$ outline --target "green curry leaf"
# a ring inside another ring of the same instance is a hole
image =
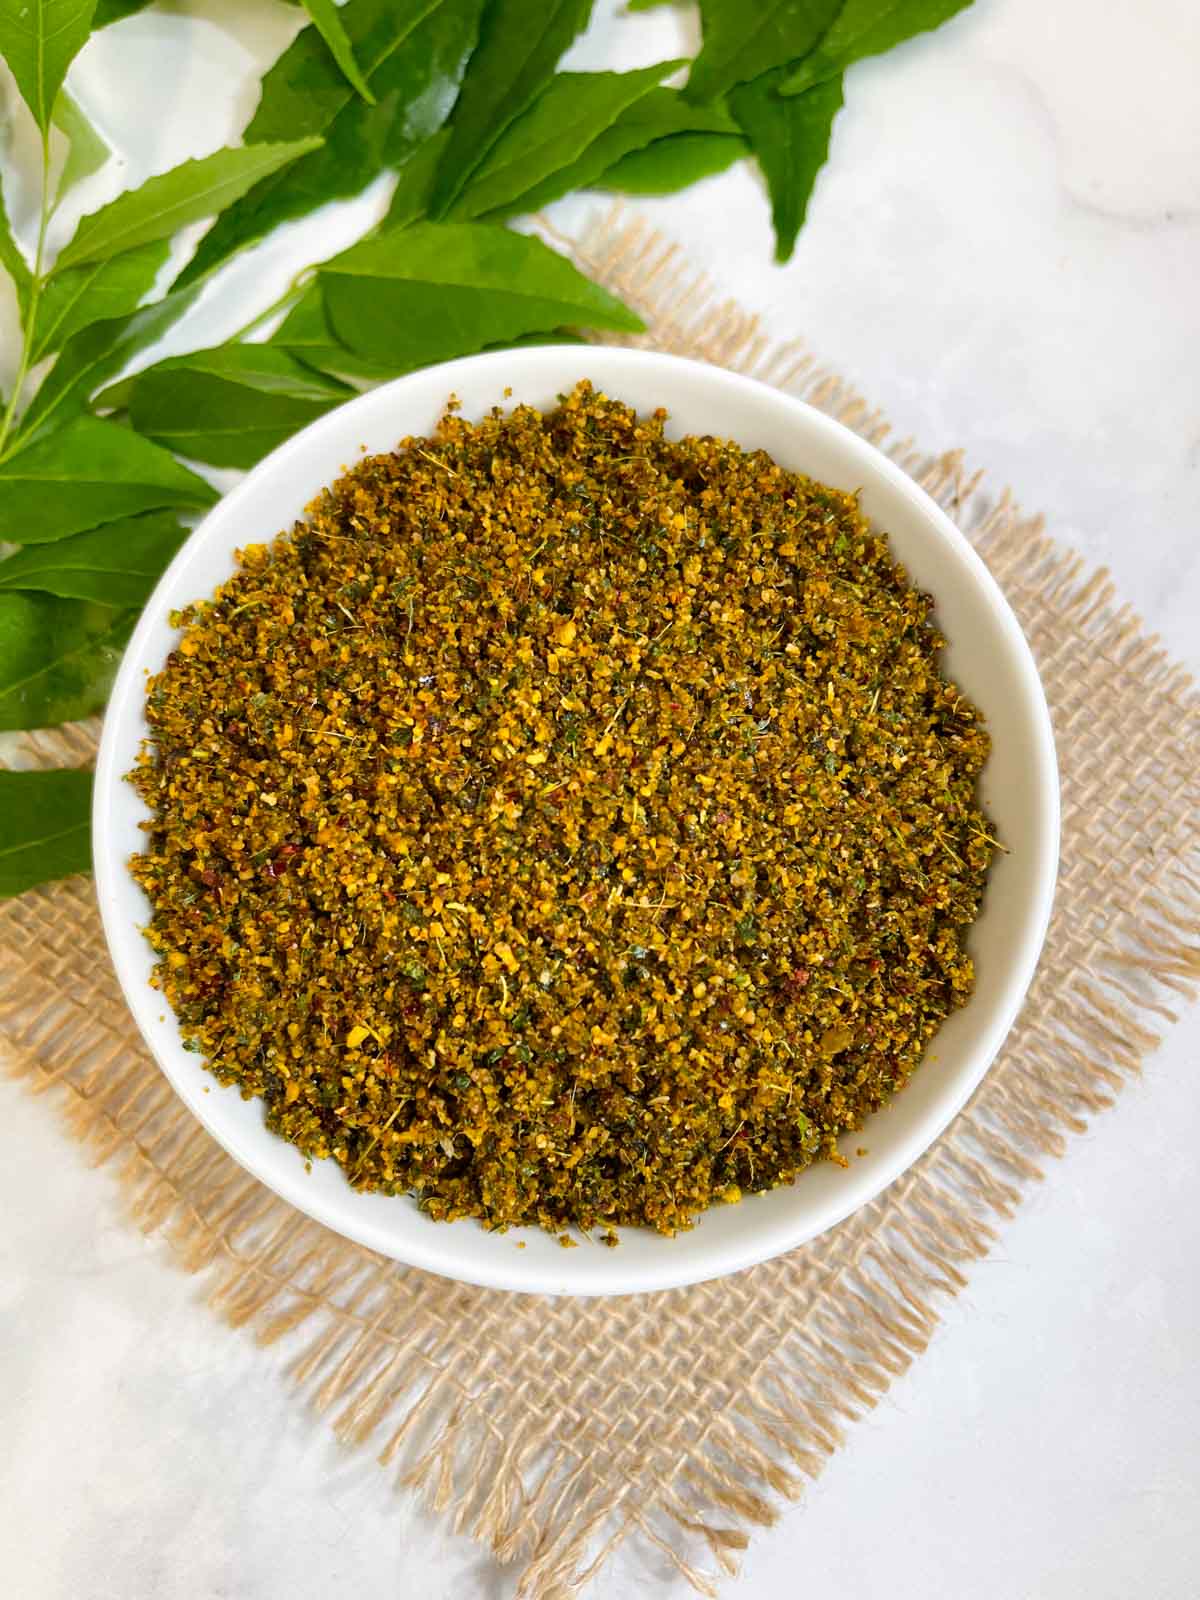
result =
[[[423,143],[408,159],[402,167],[382,226],[386,228],[399,227],[426,217],[428,213],[438,166],[451,134],[449,128],[443,128]]]
[[[703,46],[693,65],[686,90],[688,97],[698,101],[711,100],[727,92],[736,84],[755,79],[770,70],[799,59],[815,46],[840,10],[842,0],[761,0],[749,7],[741,0],[701,0]]]
[[[99,135],[69,92],[63,90],[59,96],[53,116],[54,124],[67,139],[67,151],[56,187],[55,205],[77,184],[100,169],[111,157],[111,149],[105,140]]]
[[[8,273],[13,283],[20,313],[24,319],[32,285],[32,272],[12,233],[3,195],[2,185],[0,185],[0,263]]]
[[[412,369],[413,363],[403,359],[397,361],[374,358],[349,349],[337,339],[328,323],[321,283],[315,280],[296,303],[270,341],[272,345],[286,350],[306,366],[322,373],[372,382],[386,381]]]
[[[452,134],[438,171],[431,206],[433,216],[444,216],[473,174],[509,126],[533,104],[552,77],[560,56],[587,24],[593,0],[493,0],[487,10],[479,42],[469,64],[452,120]]]
[[[308,138],[293,141],[222,149],[207,157],[186,162],[117,197],[114,201],[81,219],[75,233],[58,258],[59,269],[105,259],[153,241],[168,238],[185,224],[218,214],[266,176],[320,147],[320,139]]]
[[[66,341],[50,373],[42,383],[21,420],[18,443],[28,443],[85,411],[89,397],[141,350],[156,342],[193,304],[204,286],[200,279],[184,290],[175,290],[161,299],[123,316],[87,324]]]
[[[46,771],[0,771],[0,898],[12,898],[39,884],[91,870],[90,825],[92,774],[75,768]]]
[[[341,342],[371,359],[422,365],[568,324],[639,332],[643,325],[633,313],[542,242],[500,226],[466,223],[420,223],[361,242],[321,270],[325,309],[332,331]]]
[[[155,583],[187,534],[172,511],[155,511],[115,521],[50,544],[26,547],[0,562],[0,591],[37,591],[65,598],[87,600],[118,608],[141,607],[149,597]]]
[[[271,340],[286,349],[305,365],[321,372],[368,382],[381,382],[397,377],[421,364],[405,352],[402,341],[395,360],[373,358],[352,350],[339,341],[328,324],[320,282],[313,282]],[[482,345],[481,349],[511,348],[548,343],[583,343],[579,337],[560,327]]]
[[[0,593],[0,732],[46,727],[88,716],[102,708],[137,612],[38,593]]]
[[[169,242],[161,239],[109,259],[53,273],[44,286],[38,303],[31,358],[35,363],[62,346],[76,331],[98,321],[118,318],[134,310],[151,288],[169,253]]]
[[[534,104],[500,136],[450,209],[449,217],[462,220],[515,210],[528,211],[550,198],[579,186],[577,167],[585,152],[611,130],[616,119],[653,91],[661,79],[684,63],[674,60],[630,72],[562,73],[554,76]],[[601,152],[596,158],[595,173],[601,172],[612,160]]]
[[[353,47],[347,34],[338,9],[333,0],[300,0],[303,8],[322,37],[344,77],[365,102],[375,105],[375,97],[364,79],[355,59]]]
[[[89,36],[96,0],[0,0],[0,55],[7,62],[23,98],[43,134],[48,132],[57,97],[69,65]]]
[[[259,103],[244,136],[247,143],[277,140],[292,135],[327,135],[340,113],[355,102],[355,93],[333,61],[325,43],[315,28],[304,28],[263,77]],[[375,81],[424,21],[440,9],[447,0],[352,0],[340,10],[340,20],[366,81],[378,95]]]
[[[23,545],[55,541],[114,518],[157,507],[207,505],[217,497],[210,486],[157,445],[112,422],[79,416],[62,429],[35,441],[0,464],[0,538]]]
[[[305,214],[328,201],[357,194],[382,171],[399,166],[441,126],[454,103],[465,66],[477,39],[483,0],[351,0],[339,13],[378,105],[370,107],[352,93],[314,28],[305,28],[264,77],[259,107],[244,136],[249,144],[307,132],[324,136],[323,148],[258,185],[225,212],[201,242],[194,259],[180,275],[179,286],[186,285],[267,234],[277,223]]]
[[[283,350],[264,344],[218,346],[167,360],[142,371],[129,381],[127,404],[132,425],[139,433],[187,457],[223,467],[249,468],[295,432],[354,394],[347,386],[312,372]]]
[[[841,78],[826,81],[802,96],[786,99],[778,96],[778,85],[784,69],[778,69],[751,83],[738,86],[730,96],[733,113],[744,131],[765,176],[770,195],[776,239],[776,260],[783,262],[791,258],[818,172],[827,158],[833,122],[843,102]]]
[[[749,153],[749,145],[741,135],[695,132],[682,132],[658,139],[625,155],[593,180],[595,187],[621,193],[652,195],[673,193],[722,171]]]
[[[614,126],[626,128],[637,133],[644,143],[677,134],[698,132],[722,134],[738,134],[738,126],[731,113],[721,101],[699,106],[689,101],[680,90],[672,88],[657,88],[633,104],[618,117]]]
[[[736,147],[729,160],[746,151],[736,122],[722,105],[696,106],[686,101],[678,90],[658,87],[637,98],[618,115],[610,127],[600,133],[574,162],[551,174],[541,183],[521,196],[508,211],[534,211],[562,195],[590,185],[609,187],[603,179],[622,159],[672,135],[686,132],[732,136]]]
[[[836,75],[853,62],[883,52],[920,33],[934,29],[969,6],[972,0],[844,0],[836,17],[813,50],[782,81],[779,92],[785,96],[796,95]]]

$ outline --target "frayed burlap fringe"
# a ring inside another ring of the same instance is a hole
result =
[[[874,1203],[811,1245],[731,1279],[655,1296],[599,1302],[508,1297],[415,1272],[354,1247],[286,1207],[232,1162],[188,1116],[139,1043],[111,974],[88,882],[78,879],[0,907],[0,1033],[12,1070],[37,1092],[53,1087],[72,1127],[102,1161],[118,1161],[138,1222],[166,1233],[223,1318],[280,1350],[298,1386],[347,1443],[374,1449],[383,1465],[507,1561],[521,1562],[521,1600],[561,1600],[578,1593],[620,1542],[639,1541],[652,1569],[676,1569],[708,1596],[757,1526],[768,1525],[842,1443],[846,1426],[866,1411],[930,1341],[941,1296],[955,1294],[1029,1184],[1140,1067],[1171,1007],[1200,981],[1199,709],[1189,682],[1116,600],[1109,580],[1054,543],[1004,495],[992,501],[957,453],[927,460],[908,444],[891,445],[882,418],[797,346],[778,347],[736,304],[719,304],[677,251],[642,229],[610,221],[568,248],[588,272],[642,311],[650,330],[643,342],[751,373],[802,396],[892,452],[972,538],[1014,604],[1037,656],[1055,721],[1064,790],[1060,891],[1043,962],[1018,1025],[974,1100],[924,1159]],[[87,760],[95,731],[85,728],[28,739],[31,761]]]

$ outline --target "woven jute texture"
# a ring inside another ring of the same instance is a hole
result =
[[[756,1526],[769,1524],[932,1337],[942,1297],[955,1294],[1029,1184],[1138,1069],[1178,998],[1200,981],[1200,707],[1189,682],[1117,601],[1107,578],[1052,542],[1003,495],[993,499],[956,453],[930,460],[900,445],[890,449],[973,540],[1015,607],[1038,659],[1055,724],[1063,786],[1062,872],[1046,951],[1020,1021],[974,1100],[924,1158],[871,1205],[805,1248],[729,1279],[660,1295],[604,1301],[553,1300],[476,1290],[405,1268],[345,1242],[287,1207],[234,1164],[190,1118],[139,1042],[111,973],[88,881],[77,879],[0,907],[0,1036],[13,1070],[35,1091],[54,1090],[72,1127],[101,1160],[118,1161],[137,1222],[168,1236],[186,1268],[202,1273],[210,1304],[289,1367],[298,1395],[327,1417],[341,1439],[374,1451],[386,1469],[519,1569],[523,1600],[561,1600],[578,1592],[622,1540],[642,1543],[648,1576],[668,1562],[708,1595]],[[889,430],[874,411],[794,347],[779,349],[748,314],[718,301],[663,241],[611,220],[569,247],[589,273],[641,310],[651,331],[640,342],[748,372],[806,398],[887,449]],[[89,759],[94,728],[29,738],[28,760]]]

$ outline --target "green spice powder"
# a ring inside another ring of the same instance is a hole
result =
[[[975,792],[989,744],[977,711],[940,673],[931,597],[914,589],[854,500],[725,440],[664,438],[665,412],[643,417],[583,382],[548,416],[523,406],[470,425],[450,411],[434,436],[361,461],[271,545],[249,546],[217,595],[177,616],[183,638],[147,691],[150,738],[131,780],[154,814],[132,870],[151,901],[157,982],[214,1075],[265,1101],[268,1125],[310,1157],[334,1157],[355,1187],[416,1195],[431,1218],[478,1217],[490,1226],[642,1223],[670,1234],[712,1203],[789,1182],[906,1083],[942,1019],[969,995],[974,974],[963,940],[978,910],[994,842]]]

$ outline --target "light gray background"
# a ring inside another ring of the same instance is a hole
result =
[[[845,110],[794,261],[777,270],[759,185],[745,170],[646,208],[728,292],[761,310],[780,337],[799,334],[928,449],[960,445],[1081,552],[1113,568],[1122,589],[1179,656],[1200,667],[1200,98],[1200,21],[1191,0],[983,0],[937,34],[850,72]],[[1190,1010],[1121,1101],[1049,1173],[945,1317],[934,1344],[776,1528],[757,1535],[728,1596],[778,1600],[809,1590],[853,1600],[1189,1599],[1198,1592],[1200,1185],[1196,1010]],[[113,1176],[89,1171],[47,1104],[0,1083],[4,1154],[0,1174],[0,1591],[16,1600],[315,1600],[331,1595],[508,1600],[514,1578],[393,1489],[368,1455],[343,1453],[246,1338],[219,1325],[161,1243],[144,1241],[125,1223]],[[87,48],[71,83],[128,159],[128,182],[236,135],[252,107],[254,76],[296,24],[284,7],[213,0],[131,20]],[[604,3],[572,65],[641,65],[694,40],[694,23],[670,8],[634,22]],[[591,1600],[682,1600],[686,1590],[665,1572],[619,1559],[590,1592]],[[316,247],[312,225],[242,276],[264,301]],[[227,294],[174,342],[221,336],[257,304]],[[603,203],[588,197],[558,207],[559,223],[573,227]],[[14,171],[9,198],[19,227],[29,215]],[[87,208],[108,196],[111,174],[79,196]]]

